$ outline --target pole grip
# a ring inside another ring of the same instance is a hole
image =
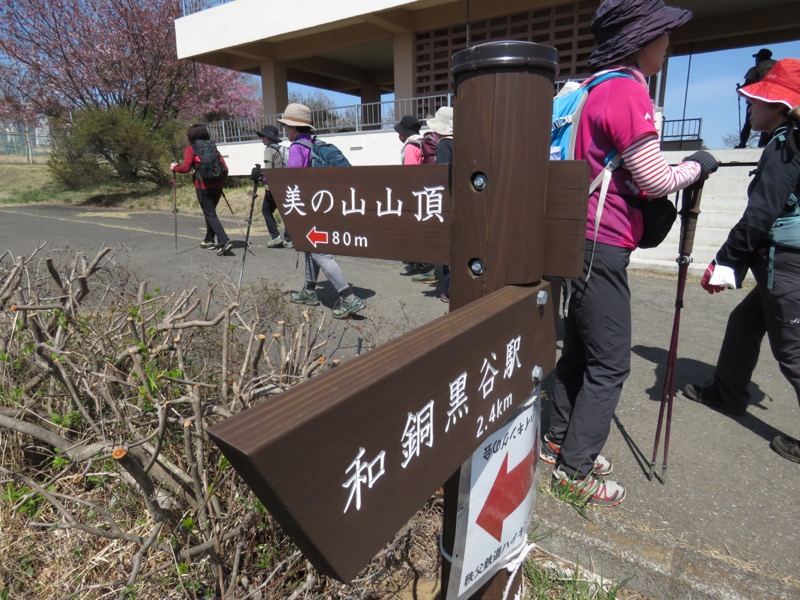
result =
[[[689,256],[692,254],[697,220],[700,213],[700,204],[703,186],[705,181],[703,178],[683,190],[682,197],[682,204],[680,212],[681,220],[681,232],[679,248],[679,252],[680,256]]]

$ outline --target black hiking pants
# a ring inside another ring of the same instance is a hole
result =
[[[588,282],[585,275],[591,258],[592,244],[587,242],[584,264],[584,276],[572,282],[572,290],[564,323],[564,340],[562,353],[557,363],[550,417],[548,438],[561,445],[560,464],[568,475],[581,479],[589,474],[609,435],[612,418],[621,394],[623,384],[630,372],[631,332],[631,310],[627,271],[630,258],[630,250],[600,243],[595,244],[594,257]]]

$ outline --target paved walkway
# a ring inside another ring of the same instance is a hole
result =
[[[732,418],[675,395],[666,482],[659,481],[663,459],[659,452],[654,481],[648,479],[677,293],[676,277],[631,275],[634,311],[632,373],[625,385],[604,453],[615,461],[614,477],[626,485],[627,497],[619,507],[593,510],[585,520],[571,507],[546,494],[539,495],[534,524],[538,534],[551,533],[539,543],[543,549],[619,581],[631,577],[627,585],[655,599],[683,598],[746,599],[800,598],[800,544],[796,538],[800,517],[800,465],[784,459],[769,449],[769,441],[778,434],[800,435],[800,410],[793,391],[780,373],[765,340],[761,353],[761,361],[751,384],[752,401],[747,417]],[[710,296],[694,281],[686,284],[676,374],[677,388],[711,378],[728,313],[745,294],[743,289]],[[541,463],[540,484],[548,484],[551,468]]]
[[[800,411],[791,389],[779,373],[766,343],[752,385],[753,400],[748,417],[733,419],[677,396],[675,400],[667,481],[649,481],[648,474],[676,296],[676,277],[633,272],[631,277],[634,311],[632,374],[625,386],[605,453],[616,461],[615,476],[627,485],[627,498],[619,507],[591,512],[587,521],[572,508],[543,493],[539,495],[534,524],[538,533],[550,535],[539,542],[542,548],[618,581],[630,577],[628,586],[654,598],[800,598],[800,545],[795,538],[800,519],[800,467],[770,451],[769,442],[776,434],[800,435]],[[200,285],[201,279],[238,281],[242,260],[241,243],[228,258],[198,248],[204,229],[201,217],[180,214],[177,253],[172,213],[136,213],[63,206],[0,206],[0,253],[30,254],[40,241],[49,240],[44,252],[66,246],[92,255],[104,244],[114,246],[116,261],[163,288]],[[399,263],[342,257],[339,262],[350,282],[369,305],[362,318],[336,323],[342,334],[383,341],[447,313],[434,288],[413,283],[399,275]],[[678,388],[711,376],[728,312],[745,294],[741,291],[708,296],[695,281],[687,283],[676,375]],[[246,258],[244,285],[266,280],[287,292],[303,284],[303,265],[295,251],[266,249],[266,230],[259,216],[253,223],[253,254]],[[337,295],[326,283],[319,296],[331,308]],[[543,465],[539,475],[542,485],[549,481],[550,467]],[[236,224],[224,221],[233,239],[238,240]],[[343,351],[353,352],[354,345],[343,344]],[[697,256],[698,263],[710,257]]]

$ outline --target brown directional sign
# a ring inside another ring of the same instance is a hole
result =
[[[537,384],[532,375],[551,372],[555,359],[555,334],[548,282],[536,286],[506,287],[246,411],[211,428],[210,436],[319,572],[350,581],[488,435],[498,429]]]
[[[269,172],[269,185],[296,248],[302,251],[441,264],[449,264],[450,256],[452,209],[448,165],[421,165],[416,167],[382,166],[343,168],[282,169]],[[588,177],[588,167],[584,161],[555,161],[547,165],[546,196],[543,251],[545,276],[578,277],[582,268]],[[520,221],[513,230],[521,238],[534,235]]]
[[[303,251],[355,256],[437,263],[446,263],[449,255],[451,207],[448,179],[450,165],[419,165],[412,168],[397,165],[348,168],[279,169],[269,173],[269,185],[296,248]]]
[[[557,50],[528,42],[489,42],[460,51],[453,56],[456,97],[453,165],[285,169],[269,172],[269,184],[298,250],[451,265],[450,314],[211,428],[210,434],[236,469],[319,571],[346,581],[352,579],[446,479],[443,548],[452,554],[458,503],[458,468],[534,389],[533,372],[545,377],[555,366],[554,312],[545,276],[576,277],[582,272],[589,168],[582,162],[549,162],[548,135]],[[499,573],[470,598],[497,599],[508,590]],[[449,563],[442,561],[442,595],[448,599]]]

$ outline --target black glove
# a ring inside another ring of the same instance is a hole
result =
[[[691,161],[696,162],[701,165],[701,175],[705,178],[718,169],[718,164],[715,158],[708,151],[700,150],[683,159],[684,162]]]
[[[256,164],[254,168],[251,170],[250,179],[254,181],[261,181],[262,176],[262,172],[260,164]]]

